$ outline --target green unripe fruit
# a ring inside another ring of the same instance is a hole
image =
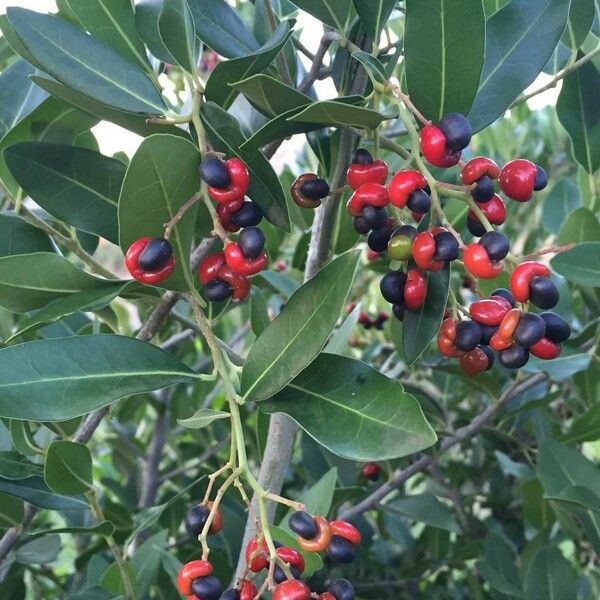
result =
[[[412,255],[412,239],[404,235],[399,235],[391,238],[388,244],[388,256],[393,259],[401,261],[410,259]]]

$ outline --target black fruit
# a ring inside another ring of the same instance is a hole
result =
[[[262,211],[258,205],[251,201],[246,201],[239,210],[230,217],[230,222],[237,227],[243,228],[258,225],[261,221],[263,217]]]
[[[559,300],[559,292],[555,284],[549,279],[545,277],[536,276],[531,280],[529,285],[530,301],[536,306],[541,309],[549,309],[555,307]]]
[[[265,237],[263,231],[256,227],[248,227],[243,229],[239,236],[238,243],[243,254],[246,258],[251,259],[257,258],[263,251],[265,243]]]
[[[353,218],[353,225],[356,232],[362,235],[365,235],[369,233],[371,229],[364,218],[364,217],[360,216]]]
[[[225,593],[221,596],[220,600],[240,600],[240,592],[235,589],[231,589],[224,592]]]
[[[492,261],[496,262],[505,258],[510,250],[510,243],[506,235],[498,231],[493,231],[484,233],[478,243],[486,248],[488,255]]]
[[[278,564],[274,570],[274,579],[276,583],[281,583],[288,579],[282,568]],[[301,574],[297,567],[291,565],[290,570],[294,579],[301,579]]]
[[[368,237],[367,242],[370,249],[374,251],[379,253],[383,252],[387,249],[388,243],[391,237],[392,231],[391,227],[386,226],[378,230],[372,230]]]
[[[494,182],[489,176],[485,175],[478,180],[477,185],[471,192],[471,194],[474,200],[479,203],[484,203],[492,199],[495,193]]]
[[[153,238],[146,246],[139,256],[138,261],[138,266],[145,271],[156,271],[162,268],[173,255],[173,249],[171,243],[167,240],[163,238]]]
[[[462,321],[457,325],[455,343],[456,348],[462,351],[468,352],[476,348],[481,343],[482,333],[480,325],[473,321],[468,320],[466,321]]]
[[[392,311],[394,315],[399,321],[403,321],[405,310],[403,305],[399,304],[394,304],[392,307]]]
[[[366,224],[368,225],[369,229],[376,230],[383,228],[386,224],[387,220],[387,213],[384,207],[376,207],[368,205],[363,208],[362,215]]]
[[[469,231],[472,235],[476,237],[480,237],[486,233],[486,229],[485,228],[478,219],[472,219],[471,217],[467,217],[467,227]]]
[[[511,292],[508,290],[504,288],[498,288],[492,292],[491,296],[499,296],[505,299],[514,307],[516,303],[514,298]]]
[[[192,537],[197,538],[201,533],[207,521],[210,511],[205,505],[195,505],[187,512],[185,520],[185,525],[188,532]]]
[[[365,149],[360,148],[355,151],[352,162],[354,164],[366,165],[374,163],[371,153]]]
[[[396,228],[393,232],[392,237],[401,236],[399,235],[405,236],[414,241],[417,235],[417,230],[414,226],[410,225],[403,225]]]
[[[496,331],[498,331],[498,327],[491,326],[480,324],[481,334],[481,344],[485,346],[489,345],[491,338]]]
[[[225,300],[231,296],[232,288],[225,281],[218,279],[216,279],[211,281],[204,286],[204,297],[210,302],[220,302]]]
[[[438,233],[435,237],[436,251],[434,255],[434,259],[446,262],[456,260],[459,255],[459,245],[457,240],[452,233],[445,231]]]
[[[446,134],[446,147],[451,150],[460,151],[464,149],[470,142],[472,135],[472,129],[468,120],[462,115],[458,113],[449,113],[443,117],[437,126]]]
[[[201,177],[206,184],[217,189],[226,189],[230,184],[231,180],[230,175],[223,161],[216,157],[208,157],[203,160],[200,165],[200,173]]]
[[[544,337],[546,330],[546,325],[544,320],[539,314],[531,313],[527,313],[522,315],[514,332],[514,340],[520,345],[526,348],[530,347]]]
[[[427,213],[431,207],[431,200],[429,194],[423,189],[418,189],[413,192],[409,197],[407,203],[407,207],[413,212],[421,214]]]
[[[380,291],[385,300],[395,305],[403,305],[404,301],[404,289],[406,281],[406,274],[402,271],[392,271],[383,276],[380,282]]]
[[[548,183],[548,178],[546,173],[544,169],[538,165],[536,165],[537,171],[535,176],[533,189],[536,191],[540,191],[546,187]]]
[[[561,343],[567,340],[571,334],[571,328],[567,322],[563,318],[556,314],[551,312],[545,312],[540,314],[546,325],[545,337],[555,343]]]
[[[333,535],[327,549],[327,553],[332,560],[339,563],[349,563],[353,561],[355,557],[355,547],[347,540],[341,536]]]
[[[303,183],[300,188],[300,192],[304,197],[315,200],[320,200],[330,195],[330,186],[324,179],[316,179],[308,180]]]
[[[489,346],[485,345],[478,346],[486,355],[488,359],[488,365],[485,370],[487,370],[491,369],[494,363],[495,358],[492,350]]]
[[[195,579],[192,583],[192,591],[199,600],[219,600],[223,591],[221,582],[217,578],[210,576],[202,577]]]
[[[289,519],[288,523],[291,530],[304,539],[311,540],[317,536],[318,532],[318,528],[312,516],[304,511],[296,511]]]
[[[498,358],[501,365],[509,369],[517,369],[526,365],[529,359],[529,350],[515,343],[511,348],[498,352]]]
[[[328,592],[335,596],[336,600],[355,600],[355,592],[352,583],[346,579],[338,579],[331,584],[328,588]]]

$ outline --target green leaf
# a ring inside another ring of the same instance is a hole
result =
[[[285,196],[278,177],[270,163],[261,152],[243,146],[247,140],[243,135],[236,119],[213,102],[207,102],[201,107],[201,117],[212,145],[218,151],[224,152],[230,156],[236,156],[245,162],[250,174],[250,185],[247,195],[259,205],[267,219],[273,224],[289,231],[289,218]]]
[[[577,50],[584,42],[592,27],[596,13],[595,0],[571,0],[571,3],[567,27],[562,37],[562,42],[574,50]]]
[[[9,480],[21,480],[32,476],[41,475],[41,470],[40,466],[31,462],[16,452],[0,452],[0,477]]]
[[[195,377],[191,369],[172,356],[153,345],[128,337],[101,334],[76,337],[48,339],[0,349],[0,416],[16,419],[43,421],[58,421],[70,419],[97,409],[123,397],[169,386]]]
[[[92,472],[92,460],[90,452],[85,444],[63,440],[58,440],[51,443],[46,452],[44,471],[44,478],[49,488],[56,493],[67,495],[75,495],[89,491],[93,483]]]
[[[129,0],[65,0],[68,6],[81,25],[96,38],[114,49],[124,58],[151,73],[144,46],[137,32],[133,7]]]
[[[320,124],[320,126],[327,125],[333,127],[355,127],[373,130],[377,128],[383,121],[397,117],[396,111],[384,114],[370,109],[339,102],[331,100],[313,103],[287,119],[290,121],[295,122]]]
[[[571,179],[565,178],[561,178],[552,188],[544,200],[541,220],[544,227],[550,233],[558,233],[561,227],[565,222],[569,214],[581,205],[581,200],[577,186]]]
[[[315,277],[300,287],[290,298],[285,308],[260,336],[249,352],[242,374],[241,390],[246,400],[253,401],[264,400],[279,391],[309,365],[322,349],[335,325],[344,306],[355,276],[360,255],[357,250],[342,255],[320,270]]]
[[[20,563],[27,564],[45,564],[50,563],[56,559],[62,547],[61,539],[59,535],[51,535],[42,540],[38,539],[29,541],[18,547],[15,552],[15,560]]]
[[[556,107],[558,118],[570,137],[574,159],[591,175],[600,168],[600,107],[597,102],[597,91],[600,86],[600,72],[593,62],[589,62],[565,77],[561,92]]]
[[[0,493],[0,528],[6,528],[20,525],[22,523],[24,516],[24,505],[22,500],[2,493]]]
[[[180,425],[189,429],[201,429],[207,427],[216,420],[225,419],[230,418],[230,414],[227,412],[217,410],[202,408],[195,413],[191,417],[184,419],[177,419],[177,421]]]
[[[382,30],[389,18],[396,4],[396,0],[370,0],[366,2],[363,0],[353,0],[354,6],[361,20],[365,25],[374,43],[378,42]]]
[[[442,322],[448,298],[450,277],[450,269],[447,265],[443,271],[435,272],[427,272],[426,277],[428,286],[426,300],[419,311],[406,311],[403,321],[402,332],[404,359],[408,365],[413,364],[421,355],[436,335]]]
[[[49,213],[61,220],[81,230],[101,236],[114,243],[118,243],[117,203],[121,186],[127,167],[121,161],[104,156],[97,152],[65,144],[54,144],[34,142],[25,142],[7,148],[4,152],[4,158],[13,176],[30,197]]]
[[[294,0],[294,4],[317,19],[341,33],[345,33],[346,24],[351,14],[352,6],[352,0]],[[375,0],[369,0],[370,2]]]
[[[0,258],[0,305],[14,312],[22,313],[41,308],[53,300],[84,290],[104,288],[112,283],[94,277],[76,268],[66,259],[56,254],[48,253],[36,253],[31,254],[7,256]]]
[[[366,364],[347,357],[330,354],[321,354],[315,361],[284,388],[269,400],[260,404],[260,408],[268,413],[285,412],[318,442],[336,455],[356,461],[384,460],[408,455],[433,445],[437,438],[424,417],[420,406],[414,397],[406,393],[399,383],[386,377]]]
[[[17,60],[0,74],[0,140],[4,137],[7,133],[36,108],[47,98],[47,94],[39,88],[28,77],[36,72],[35,68],[22,60]]]
[[[411,99],[427,118],[437,121],[449,112],[469,113],[476,95],[484,62],[485,34],[485,18],[481,0],[462,0],[458,3],[441,0],[408,0],[406,7],[406,27],[404,43],[406,82]]]
[[[572,565],[564,557],[557,547],[547,547],[541,549],[535,557],[526,574],[524,583],[526,600],[577,600],[576,585],[577,575]]]
[[[237,91],[229,85],[237,82],[266,69],[279,53],[292,35],[291,27],[293,26],[293,21],[287,21],[280,24],[269,41],[256,52],[226,61],[219,62],[211,74],[206,86],[206,99],[213,102],[226,109],[229,108],[235,99]]]
[[[532,357],[523,370],[527,372],[545,372],[555,381],[564,381],[568,379],[578,372],[586,370],[589,366],[591,361],[591,354],[583,352],[572,352],[565,350],[558,358],[550,360],[544,360]]]
[[[560,441],[566,444],[578,444],[587,441],[594,441],[600,438],[600,404],[595,404],[584,413],[575,419],[571,425],[568,431],[560,436]]]
[[[19,498],[31,504],[40,508],[63,511],[80,511],[89,508],[84,499],[80,497],[69,497],[53,493],[47,486],[42,477],[30,477],[20,481],[12,481],[0,478],[0,492]]]
[[[486,41],[485,60],[478,92],[473,106],[468,117],[474,131],[479,131],[500,117],[523,90],[531,84],[547,63],[566,25],[569,7],[569,0],[512,0],[492,16],[486,23]]]
[[[159,134],[148,137],[144,140],[131,160],[124,178],[119,201],[119,231],[121,248],[125,253],[133,242],[143,236],[162,237],[165,223],[169,222],[177,212],[200,188],[199,168],[200,156],[197,148],[190,141],[168,134]],[[187,211],[175,227],[171,238],[176,260],[176,268],[173,274],[160,285],[178,291],[188,290],[189,260],[197,211],[197,204]]]
[[[54,529],[34,531],[26,536],[26,541],[29,541],[50,535],[67,533],[81,535],[93,535],[108,536],[113,534],[115,530],[115,527],[112,522],[105,520],[92,527],[63,527]]]
[[[558,273],[562,275],[569,281],[583,286],[600,287],[600,242],[587,242],[577,245],[569,251],[558,254],[552,258],[551,263],[552,268]]]
[[[93,98],[97,101],[122,110],[139,113],[162,114],[166,107],[159,91],[149,77],[112,49],[74,26],[55,16],[38,13],[20,8],[8,8],[7,13],[10,24],[19,38],[46,72],[65,85]]]
[[[159,34],[165,46],[181,67],[189,73],[195,73],[197,61],[196,57],[198,52],[195,28],[188,0],[171,0],[163,3],[158,22]]]
[[[168,64],[174,64],[176,61],[164,44],[160,36],[158,22],[163,4],[163,0],[141,0],[135,4],[135,18],[136,28],[140,37],[146,44],[151,53],[159,60]]]
[[[548,495],[547,498],[555,502],[571,507],[587,509],[592,512],[600,516],[600,496],[585,486],[570,486],[561,491],[559,495]]]
[[[386,76],[384,67],[378,59],[363,51],[356,51],[352,53],[352,57],[361,63],[367,72],[374,84],[386,85],[388,79]]]
[[[516,561],[516,553],[514,548],[510,541],[501,534],[491,531],[486,537],[484,544],[484,560],[477,561],[477,568],[481,574],[487,581],[492,588],[502,593],[510,596],[523,597],[521,580]]]
[[[40,230],[14,214],[6,213],[0,213],[0,257],[10,255],[31,253],[38,252],[53,252],[54,248],[48,236]]]
[[[413,520],[425,523],[430,526],[446,530],[452,532],[460,533],[460,528],[450,507],[439,500],[435,495],[426,493],[422,494],[407,495],[385,504],[386,510],[390,510],[401,514]]]
[[[259,50],[259,44],[237,12],[224,0],[191,0],[190,5],[198,37],[207,45],[226,58],[241,57]]]
[[[562,225],[558,238],[558,243],[562,245],[570,243],[576,243],[600,241],[600,223],[595,215],[588,209],[584,207],[580,207],[571,213]]]

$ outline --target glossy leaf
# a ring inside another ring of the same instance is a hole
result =
[[[284,388],[269,400],[260,404],[260,408],[270,413],[285,412],[318,442],[335,454],[351,460],[362,461],[390,459],[408,455],[433,445],[438,438],[427,422],[416,399],[405,392],[400,384],[386,377],[364,363],[350,358],[329,354],[321,354],[315,361]]]
[[[190,141],[168,134],[158,134],[145,139],[131,160],[124,178],[119,201],[119,232],[121,249],[125,252],[133,242],[144,236],[162,237],[165,223],[169,222],[177,212],[200,188],[199,167],[200,155],[197,149]],[[162,286],[179,291],[188,290],[186,275],[189,271],[189,261],[197,211],[197,205],[186,212],[174,229],[171,239],[176,259],[176,270],[168,279],[161,283]]]
[[[193,372],[177,359],[153,345],[132,338],[100,334],[77,337],[51,339],[31,342],[6,348],[0,350],[0,416],[9,418],[42,421],[57,421],[70,419],[97,409],[123,397],[169,386],[194,377]]]
[[[597,217],[587,208],[581,207],[571,213],[562,225],[558,238],[558,243],[562,245],[572,242],[576,243],[600,241],[600,223]]]
[[[521,579],[516,562],[516,552],[511,542],[502,534],[491,530],[486,537],[484,544],[484,559],[477,562],[477,569],[493,589],[513,597],[522,597],[522,586]]]
[[[458,524],[451,508],[444,504],[432,494],[417,494],[413,495],[407,495],[392,501],[386,504],[386,510],[390,510],[404,515],[412,520],[425,523],[430,526],[446,530],[452,532],[459,532],[460,528]]]
[[[216,150],[224,152],[231,156],[236,156],[245,162],[250,173],[250,185],[247,195],[259,205],[268,220],[273,224],[284,229],[289,230],[289,219],[285,197],[281,184],[272,166],[261,152],[243,146],[247,140],[243,135],[237,121],[229,114],[216,104],[208,102],[202,105],[201,117],[211,143]]]
[[[294,4],[324,23],[341,33],[344,33],[352,8],[352,0],[294,0]]]
[[[388,113],[382,113],[366,108],[335,101],[330,99],[329,101],[322,101],[311,104],[299,112],[288,118],[288,120],[294,122],[311,123],[336,127],[355,127],[368,129],[372,130],[377,128],[383,121],[394,118],[397,114],[395,110]]]
[[[588,441],[594,441],[600,438],[600,404],[596,404],[590,408],[573,421],[567,432],[560,437],[560,441],[566,444],[576,444]]]
[[[160,36],[158,22],[163,4],[163,0],[140,0],[135,7],[135,18],[136,26],[139,36],[146,44],[151,53],[158,59],[169,64],[175,64],[176,60],[165,46]]]
[[[484,62],[485,34],[485,18],[481,0],[463,0],[459,3],[442,0],[408,0],[406,7],[406,27],[404,45],[407,88],[412,100],[427,118],[437,121],[450,111],[468,115],[476,95]]]
[[[89,449],[84,444],[63,440],[58,440],[51,443],[46,452],[44,471],[44,478],[49,488],[57,493],[67,495],[75,495],[89,491],[92,485],[92,459]]]
[[[565,77],[556,108],[559,120],[568,133],[571,140],[573,157],[591,175],[600,168],[600,108],[597,101],[597,92],[600,87],[600,72],[593,62],[589,62]]]
[[[164,44],[179,65],[189,73],[195,73],[197,60],[197,49],[196,34],[191,12],[187,0],[172,0],[163,3],[158,22],[159,34]]]
[[[20,525],[22,523],[24,515],[24,502],[17,498],[1,493],[0,494],[0,528],[6,528]]]
[[[396,0],[370,0],[366,2],[363,0],[353,0],[354,6],[361,20],[365,25],[372,39],[377,43],[382,30],[386,24],[396,4]]]
[[[122,110],[139,113],[162,114],[166,108],[160,93],[148,76],[112,49],[70,24],[56,17],[19,8],[10,8],[7,12],[10,24],[19,38],[46,72],[65,85],[89,96],[100,102]]]
[[[63,527],[54,529],[34,531],[26,536],[27,541],[51,535],[66,533],[81,535],[93,535],[108,536],[115,532],[115,526],[109,521],[105,520],[92,527]]]
[[[554,185],[544,200],[542,215],[541,219],[545,229],[552,233],[558,233],[562,225],[566,220],[569,214],[581,205],[581,200],[578,189],[574,182],[570,179],[562,178]]]
[[[402,332],[404,359],[409,366],[418,359],[436,335],[442,322],[449,291],[450,269],[448,265],[443,271],[426,273],[428,287],[426,299],[420,311],[406,311],[403,320]]]
[[[191,417],[177,420],[180,426],[190,429],[201,429],[209,426],[213,421],[230,418],[229,413],[222,411],[204,408],[199,410]]]
[[[4,158],[13,176],[25,191],[29,195],[43,208],[52,215],[77,228],[101,236],[114,243],[118,243],[117,204],[126,166],[121,161],[101,155],[100,153],[70,145],[33,142],[26,142],[6,148]]]
[[[342,255],[320,270],[315,277],[299,288],[287,302],[286,307],[261,335],[252,347],[245,363],[242,374],[241,391],[247,401],[265,400],[280,390],[309,365],[322,349],[335,325],[344,306],[354,279],[360,253],[354,251]]]
[[[562,275],[570,282],[585,286],[600,287],[600,242],[587,242],[577,245],[569,251],[558,254],[552,258],[551,263],[552,268],[558,273]]]
[[[10,255],[31,253],[38,252],[53,252],[54,248],[48,236],[38,229],[21,218],[13,214],[7,213],[0,213],[0,257]]]
[[[87,503],[80,497],[70,497],[53,493],[47,486],[42,477],[30,477],[20,481],[12,481],[0,478],[0,492],[19,498],[37,507],[62,511],[80,511],[88,508]]]
[[[558,358],[550,360],[544,360],[532,357],[523,370],[529,372],[545,372],[555,381],[563,381],[570,378],[576,373],[586,370],[589,366],[591,361],[591,354],[583,352],[576,352],[574,353],[564,349],[562,353]]]
[[[378,84],[385,85],[388,79],[385,72],[385,68],[378,59],[363,51],[356,51],[352,53],[352,57],[361,63],[367,72],[374,84]]]
[[[557,547],[545,547],[535,557],[525,576],[524,589],[527,600],[546,599],[577,600],[576,585],[577,575],[573,567],[564,557]]]
[[[41,466],[31,462],[17,452],[0,452],[0,477],[9,480],[21,480],[29,477],[42,475]]]
[[[485,60],[478,92],[469,116],[469,120],[474,130],[479,131],[500,117],[523,90],[531,84],[547,63],[566,25],[569,7],[569,0],[513,0],[491,16],[486,25],[486,41]]]
[[[61,540],[59,535],[51,535],[43,540],[35,540],[27,541],[16,549],[15,554],[15,560],[20,563],[27,564],[45,564],[50,563],[56,559],[62,547]]]
[[[574,50],[577,50],[584,42],[592,27],[596,12],[595,0],[571,0],[571,4],[567,26],[562,38],[564,43]]]

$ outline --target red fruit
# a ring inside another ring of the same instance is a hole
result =
[[[499,337],[506,341],[510,341],[512,344],[512,337],[515,330],[519,322],[522,312],[518,309],[512,308],[505,316],[501,322],[497,333]]]
[[[362,471],[362,475],[367,479],[372,481],[376,481],[378,479],[381,472],[381,468],[379,464],[375,462],[370,462],[363,466]]]
[[[479,207],[491,224],[496,225],[502,225],[506,219],[506,207],[501,197],[495,194],[488,202],[478,204]],[[468,217],[479,222],[479,217],[473,210],[469,210]]]
[[[318,175],[311,173],[304,173],[297,178],[292,185],[291,190],[291,196],[294,202],[299,206],[303,208],[316,208],[322,204],[320,199],[309,198],[304,195],[301,190],[302,186],[305,182],[319,179]]]
[[[423,155],[430,164],[442,168],[447,168],[456,165],[459,161],[462,153],[447,149],[446,145],[447,139],[446,134],[437,126],[430,124],[424,127],[420,133],[420,144]]]
[[[367,251],[366,257],[369,262],[371,262],[380,258],[383,256],[383,253],[378,252],[371,250],[373,249],[368,248]]]
[[[240,592],[240,600],[253,600],[257,593],[257,589],[253,582],[248,580],[244,580],[241,587]]]
[[[205,285],[214,279],[218,277],[218,273],[222,266],[226,264],[225,256],[222,252],[209,255],[201,261],[198,270],[198,274],[200,282]]]
[[[273,600],[309,600],[311,596],[311,592],[307,585],[303,582],[298,580],[287,580],[277,586],[274,591],[273,596]]]
[[[475,349],[462,355],[459,359],[459,364],[463,371],[469,375],[475,375],[486,370],[489,364],[489,360],[487,354],[479,348],[475,348]]]
[[[248,566],[252,572],[257,573],[269,567],[269,550],[265,541],[262,541],[261,550],[258,549],[258,540],[254,537],[248,544],[245,551],[245,556]]]
[[[407,310],[415,311],[421,308],[425,300],[427,293],[427,281],[422,272],[417,269],[411,269],[407,271],[407,276],[403,294],[404,298],[404,305]]]
[[[497,164],[492,160],[486,157],[475,157],[468,162],[462,169],[460,174],[462,182],[467,185],[471,185],[477,182],[482,177],[486,175],[492,179],[498,179],[500,172],[500,170]]]
[[[249,279],[247,277],[234,273],[227,265],[223,265],[218,272],[218,278],[221,279],[230,285],[232,289],[232,300],[235,302],[240,302],[246,299],[250,292],[251,286]]]
[[[327,547],[331,539],[332,533],[329,523],[323,516],[315,516],[314,519],[316,526],[317,524],[318,531],[317,535],[314,539],[308,540],[298,536],[298,543],[304,552],[323,552]]]
[[[490,340],[490,346],[493,350],[500,351],[505,350],[513,346],[514,342],[512,338],[508,339],[501,336],[499,332],[495,332],[492,336]]]
[[[390,200],[396,207],[401,208],[405,207],[411,194],[417,190],[426,188],[428,185],[426,178],[419,171],[413,170],[404,170],[398,172],[392,179],[388,187]]]
[[[324,592],[324,593],[319,595],[318,598],[318,600],[337,600],[335,596],[332,594],[328,592]]]
[[[417,235],[413,241],[412,248],[412,256],[417,265],[423,269],[430,271],[439,271],[443,269],[445,265],[445,262],[440,260],[435,260],[434,257],[436,250],[436,243],[433,233],[429,231],[424,231]]]
[[[544,360],[549,360],[557,358],[561,353],[561,345],[550,340],[544,337],[529,348],[530,352],[537,357]]]
[[[216,534],[222,530],[223,524],[223,517],[220,511],[217,510],[214,516],[209,530],[210,534]],[[211,512],[214,503],[211,501],[207,503],[207,507]]]
[[[550,269],[541,263],[533,261],[527,261],[517,266],[510,275],[509,283],[510,289],[516,301],[521,302],[527,302],[529,299],[529,285],[532,279],[537,276],[546,277],[550,277]]]
[[[164,266],[155,271],[148,271],[144,270],[139,266],[138,261],[140,256],[147,246],[154,238],[148,236],[139,239],[132,244],[127,251],[125,258],[125,265],[129,272],[135,280],[148,285],[155,285],[165,280],[172,274],[175,269],[175,260],[174,255],[170,257]]]
[[[257,273],[265,269],[268,263],[268,256],[263,252],[256,258],[252,259],[246,258],[238,244],[233,242],[227,244],[225,248],[225,260],[230,269],[236,274],[248,277]]]
[[[473,320],[481,324],[492,326],[500,325],[505,316],[512,308],[508,301],[498,298],[486,298],[475,302],[468,309]]]
[[[411,211],[411,215],[416,223],[418,223],[423,219],[424,215],[424,213],[416,213]]]
[[[213,569],[212,565],[208,561],[200,560],[196,560],[185,564],[180,570],[177,579],[177,587],[180,594],[187,596],[192,595],[192,583],[194,579],[208,576],[212,573]]]
[[[237,158],[233,158],[224,162],[226,168],[230,177],[230,185],[224,189],[219,189],[209,186],[208,191],[210,197],[217,202],[230,202],[228,201],[243,199],[249,187],[249,174],[246,166],[244,162]]]
[[[531,199],[533,193],[536,176],[538,171],[535,164],[525,159],[516,159],[506,164],[501,171],[499,179],[500,186],[503,192],[512,199],[521,202],[525,202]]]
[[[227,202],[222,202],[218,204],[216,209],[220,222],[227,231],[233,232],[237,232],[240,228],[229,221],[232,215],[239,211],[244,203],[244,198],[241,197]]]
[[[498,276],[503,271],[504,265],[503,261],[499,261],[495,263],[491,261],[485,247],[475,243],[471,243],[464,250],[463,258],[466,269],[475,277],[483,279],[492,279]]]
[[[349,523],[344,521],[333,521],[329,524],[331,531],[332,535],[336,535],[342,537],[354,545],[358,545],[361,541],[362,537],[360,531],[356,527]]]
[[[354,217],[361,216],[363,208],[367,205],[378,207],[386,207],[389,203],[389,196],[387,188],[378,183],[365,183],[359,187],[349,199],[347,205],[347,210],[350,215]]]
[[[356,190],[364,184],[371,183],[383,185],[386,181],[388,176],[388,166],[383,160],[376,160],[369,164],[352,164],[347,171],[347,180],[352,189]]]
[[[454,343],[456,336],[457,321],[452,318],[447,318],[443,321],[438,333],[437,344],[439,352],[444,356],[452,358],[457,358],[462,356],[463,352],[457,349]]]
[[[289,547],[281,547],[277,549],[277,553],[280,558],[285,562],[292,566],[296,567],[301,574],[305,570],[305,562],[303,557],[301,553],[294,549]]]

